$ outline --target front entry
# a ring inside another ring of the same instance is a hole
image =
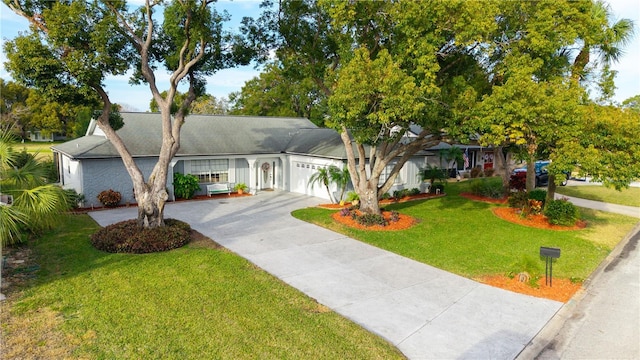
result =
[[[277,163],[275,159],[261,159],[259,163],[258,174],[259,189],[264,190],[272,190],[275,188],[276,170],[276,163]]]

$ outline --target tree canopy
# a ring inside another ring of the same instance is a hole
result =
[[[15,79],[42,92],[53,99],[62,99],[73,94],[90,93],[99,96],[102,104],[102,111],[96,122],[118,151],[131,178],[138,203],[138,220],[141,226],[152,227],[164,225],[163,212],[168,195],[166,189],[169,163],[180,147],[180,131],[193,100],[204,93],[205,78],[219,70],[249,61],[251,52],[247,52],[240,38],[223,30],[222,24],[229,19],[228,13],[218,13],[210,0],[192,1],[146,1],[140,8],[123,1],[77,1],[61,2],[22,0],[5,0],[6,4],[16,13],[26,18],[31,24],[30,31],[6,43],[5,49],[9,60],[7,68]],[[124,144],[110,124],[111,103],[104,81],[107,76],[124,75],[129,71],[133,73],[131,81],[135,83],[146,83],[161,113],[163,134],[158,161],[149,176],[145,177]],[[155,72],[160,66],[170,72],[166,96],[161,95]],[[178,87],[182,82],[188,86],[185,97],[172,110]],[[159,18],[153,14],[159,11],[163,12]]]

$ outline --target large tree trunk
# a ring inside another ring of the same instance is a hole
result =
[[[356,190],[359,195],[360,201],[360,211],[364,213],[371,214],[379,214],[381,213],[379,205],[378,192],[377,181],[372,185],[371,179],[368,181],[361,182]]]
[[[159,191],[146,191],[139,195],[137,195],[138,207],[138,225],[145,228],[151,228],[164,226],[164,218],[163,214],[165,203],[168,198],[168,193],[164,190]]]
[[[553,174],[549,174],[548,183],[547,193],[545,201],[545,206],[550,203],[554,199],[557,186],[555,182],[556,178],[557,177]]]
[[[510,191],[510,181],[512,169],[510,168],[512,153],[507,150],[505,155],[504,147],[500,146],[496,146],[494,153],[495,163],[496,170],[502,181],[504,195],[508,195]]]

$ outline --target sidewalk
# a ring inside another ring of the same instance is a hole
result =
[[[579,207],[594,209],[609,212],[616,213],[633,217],[640,218],[640,208],[636,207],[621,205],[613,204],[602,202],[572,197],[567,196],[555,193],[555,199],[568,198],[570,202]]]
[[[562,303],[515,293],[481,284],[473,281],[368,245],[328,230],[293,218],[290,214],[291,210],[317,205],[321,200],[301,195],[275,191],[242,198],[173,203],[166,204],[165,213],[166,218],[176,218],[190,223],[193,228],[337,312],[392,343],[410,359],[514,359],[561,307]],[[89,213],[102,226],[137,217],[136,207]]]
[[[585,283],[583,291],[578,294],[557,313],[549,323],[523,351],[516,359],[636,359],[640,359],[640,258],[638,246],[640,239],[640,222],[635,228],[612,252]]]

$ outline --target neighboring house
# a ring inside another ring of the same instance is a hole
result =
[[[45,135],[45,133],[39,130],[28,131],[29,138],[31,141],[36,142],[47,142],[62,141],[67,140],[65,136],[58,133],[49,133]]]
[[[338,133],[331,129],[319,128],[307,119],[292,118],[206,115],[189,115],[182,128],[180,149],[170,163],[167,185],[171,200],[175,200],[172,183],[174,173],[192,174],[198,177],[202,188],[196,194],[206,194],[206,185],[214,183],[246,183],[254,195],[259,191],[276,189],[329,199],[326,190],[322,185],[310,186],[309,179],[319,168],[334,165],[342,168],[346,163],[346,151]],[[122,203],[134,203],[133,185],[116,150],[92,120],[85,136],[52,147],[63,187],[74,189],[85,196],[85,206],[100,206],[97,196],[101,191],[112,189],[122,194]],[[118,132],[144,175],[148,177],[157,161],[162,137],[161,118],[159,113],[121,113],[125,124]],[[425,166],[426,162],[437,164],[437,156],[431,152],[423,151],[411,158],[402,169],[391,191],[422,186],[417,174],[420,168]],[[331,190],[335,193],[339,190],[334,185]],[[383,174],[381,181],[385,180],[387,174]]]

